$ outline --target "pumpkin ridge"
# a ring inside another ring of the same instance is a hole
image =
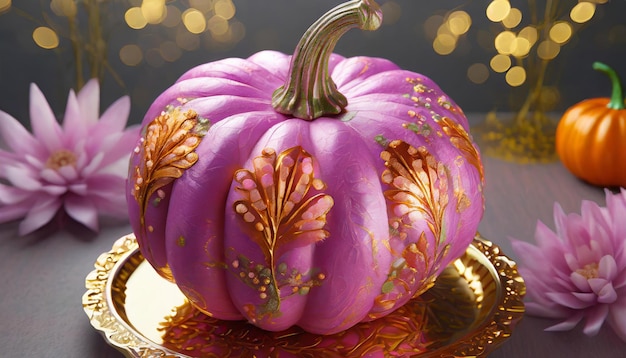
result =
[[[184,74],[175,82],[178,83],[197,78],[205,80],[224,79],[247,85],[257,89],[262,92],[271,94],[275,87],[283,82],[284,78],[270,71],[264,66],[249,59],[233,58],[226,59],[197,66]],[[245,71],[240,71],[243,66],[247,67]],[[249,76],[243,76],[244,73]],[[237,62],[237,64],[230,63]]]

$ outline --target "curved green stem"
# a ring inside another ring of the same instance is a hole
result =
[[[352,0],[336,7],[324,15],[307,30],[297,46],[291,61],[287,82],[273,93],[272,104],[277,112],[289,114],[301,119],[312,120],[321,116],[341,113],[347,105],[347,99],[337,89],[328,71],[328,62],[334,48],[340,37],[351,29],[357,27],[363,30],[376,30],[382,22],[382,12],[375,0]]]
[[[617,110],[621,110],[625,108],[623,92],[623,88],[620,79],[618,75],[612,68],[605,64],[600,62],[593,62],[593,69],[603,72],[608,75],[612,83],[612,95],[609,103],[607,107],[613,109]]]

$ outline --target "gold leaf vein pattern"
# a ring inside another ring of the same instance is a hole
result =
[[[423,147],[416,148],[403,141],[397,140],[391,142],[381,155],[387,169],[382,173],[382,181],[390,187],[384,194],[389,203],[390,213],[390,239],[400,241],[404,247],[396,260],[392,263],[387,281],[382,286],[381,293],[376,300],[376,306],[370,318],[377,318],[397,306],[397,302],[403,302],[424,292],[432,286],[437,272],[449,249],[449,244],[441,246],[445,241],[444,212],[449,202],[448,191],[448,169],[443,163],[438,161]],[[424,221],[435,240],[431,244],[426,235],[423,230],[415,242],[407,242],[408,230],[414,230],[415,223]],[[420,281],[416,283],[416,273],[422,273]]]
[[[481,182],[484,182],[484,170],[480,156],[470,137],[469,133],[458,123],[446,116],[433,115],[433,118],[437,124],[439,124],[444,133],[450,137],[450,142],[455,148],[459,149],[468,162],[476,168],[480,176]]]
[[[442,242],[446,239],[443,224],[444,212],[449,200],[448,195],[448,170],[443,162],[438,161],[422,146],[416,148],[403,141],[397,140],[390,143],[387,149],[381,153],[381,157],[385,162],[386,169],[382,175],[382,181],[392,188],[385,191],[385,197],[390,201],[393,212],[397,219],[392,223],[393,227],[401,231],[404,226],[409,226],[415,221],[426,220],[430,230],[438,242]]]
[[[251,240],[257,244],[262,251],[265,259],[265,265],[270,271],[267,275],[266,293],[263,297],[274,311],[279,309],[280,291],[277,280],[279,272],[283,272],[277,266],[277,261],[289,248],[302,247],[324,240],[330,234],[325,230],[326,215],[331,209],[334,203],[332,196],[320,192],[325,189],[325,184],[319,179],[314,177],[314,168],[313,157],[297,145],[278,154],[271,148],[264,149],[261,155],[252,160],[253,170],[240,169],[233,176],[237,184],[236,189],[244,198],[233,203],[234,209],[244,223],[243,227]],[[312,188],[319,193],[311,195]]]
[[[201,117],[193,110],[189,109],[184,111],[179,107],[169,106],[147,126],[139,144],[135,149],[135,153],[140,156],[139,164],[134,167],[134,184],[131,193],[139,204],[141,225],[145,226],[145,215],[149,200],[157,192],[157,197],[152,204],[157,205],[163,198],[164,194],[160,189],[181,177],[184,171],[197,162],[198,156],[194,151],[210,126],[208,120]]]

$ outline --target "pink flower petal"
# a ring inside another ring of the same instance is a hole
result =
[[[599,277],[604,278],[607,280],[612,281],[617,275],[617,265],[614,258],[609,255],[604,255],[600,260],[598,268],[598,273]]]
[[[76,142],[87,135],[87,128],[85,123],[83,120],[83,116],[77,97],[72,89],[69,94],[62,126],[65,134],[65,142],[62,144],[67,148],[72,148]]]
[[[525,302],[525,309],[528,314],[540,317],[553,318],[562,318],[570,316],[571,310],[565,308],[561,306],[557,306],[550,302]]]
[[[0,223],[5,223],[13,221],[22,218],[30,210],[32,203],[29,201],[24,201],[16,204],[4,206],[0,207]]]
[[[97,172],[101,167],[101,164],[104,158],[105,154],[101,152],[96,154],[88,164],[83,168],[82,169],[80,173],[81,176],[86,177],[90,176]]]
[[[626,292],[622,292],[622,294],[619,300],[610,306],[609,318],[609,322],[611,326],[615,332],[620,338],[626,342]]]
[[[553,301],[558,304],[572,309],[583,309],[589,307],[591,303],[581,301],[575,297],[572,293],[552,292],[547,292],[545,295]]]
[[[599,294],[599,293],[604,287],[608,282],[606,279],[600,278],[592,278],[588,280],[588,281],[591,288],[594,293]]]
[[[15,187],[26,190],[33,191],[39,190],[42,186],[42,184],[31,176],[31,173],[24,167],[10,166],[4,168],[4,172],[5,176]]]
[[[18,231],[21,236],[28,234],[40,228],[49,222],[53,218],[60,207],[61,203],[57,197],[46,196],[42,196],[33,203],[32,206],[24,219],[20,223]]]
[[[107,108],[100,118],[100,120],[94,128],[94,133],[98,133],[101,135],[106,135],[114,133],[122,132],[124,129],[128,120],[131,106],[130,103],[130,99],[127,95],[117,100]]]
[[[38,157],[44,155],[45,151],[39,142],[23,127],[21,123],[7,113],[0,111],[0,138],[9,148],[12,151],[16,154],[23,155],[28,155]]]
[[[626,267],[625,265],[622,269],[622,270],[613,281],[613,284],[616,289],[618,289],[626,287]]]
[[[609,305],[598,305],[591,309],[586,316],[586,323],[584,327],[583,331],[586,335],[593,336],[597,335],[605,320],[609,312]]]
[[[62,176],[55,170],[48,168],[46,168],[41,171],[40,175],[41,179],[42,179],[52,184],[63,185],[67,183],[66,179]]]
[[[583,292],[587,292],[591,291],[591,287],[589,286],[588,279],[579,273],[577,272],[572,272],[571,276],[570,274],[570,279],[574,284],[578,290]]]
[[[572,292],[572,293],[576,298],[582,302],[592,305],[596,303],[597,299],[597,295],[595,293],[589,292]]]
[[[546,328],[545,331],[565,331],[573,329],[578,323],[582,320],[583,316],[581,312],[577,312],[579,313],[574,314],[568,319],[550,327]]]
[[[99,84],[97,79],[90,79],[78,93],[77,98],[80,107],[80,111],[82,115],[80,119],[87,125],[91,126],[96,124],[99,116],[100,92]]]
[[[90,199],[76,195],[68,195],[64,203],[64,207],[68,215],[75,220],[96,232],[99,230],[97,209]]]
[[[66,165],[62,167],[61,167],[57,170],[59,174],[69,182],[74,181],[78,178],[78,172],[77,172],[75,167],[71,165]]]
[[[0,182],[0,203],[4,205],[13,205],[17,203],[21,202],[32,195],[32,192],[26,191],[10,186],[5,185]]]
[[[82,196],[83,196],[87,195],[88,191],[88,187],[86,183],[78,183],[76,184],[72,184],[69,186],[69,190],[75,194]]]
[[[57,196],[57,197],[62,195],[66,193],[67,192],[67,188],[66,186],[52,185],[44,185],[40,190],[50,195]]]
[[[617,300],[618,296],[617,293],[613,287],[611,283],[609,283],[603,287],[598,294],[598,302],[604,304],[609,304],[613,303]]]
[[[62,131],[48,103],[43,94],[35,84],[31,84],[30,93],[30,108],[31,124],[34,135],[48,150],[50,152],[56,151],[62,147],[61,139],[62,137]]]

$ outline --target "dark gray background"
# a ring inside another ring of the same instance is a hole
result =
[[[403,9],[399,19],[394,25],[385,25],[376,32],[368,33],[352,30],[338,44],[336,52],[346,56],[364,55],[388,58],[402,67],[432,77],[466,112],[509,111],[510,94],[522,96],[523,89],[513,89],[505,84],[503,75],[490,72],[490,77],[483,85],[472,84],[467,77],[467,67],[476,62],[487,64],[496,51],[480,48],[477,38],[479,30],[497,33],[502,28],[489,22],[484,14],[488,1],[428,0],[394,0]],[[118,97],[127,94],[131,95],[132,103],[131,123],[139,122],[152,100],[186,70],[198,64],[228,57],[246,57],[259,50],[270,49],[291,53],[300,36],[317,17],[340,2],[336,0],[232,0],[237,7],[236,18],[246,26],[246,38],[230,48],[204,47],[191,52],[185,52],[179,60],[154,68],[144,63],[137,67],[128,67],[119,60],[118,51],[124,44],[158,41],[166,36],[158,26],[149,26],[141,30],[132,30],[123,22],[123,13],[130,6],[128,1],[109,1],[107,21],[110,64],[123,80],[125,86],[120,86],[107,75],[102,85],[102,110]],[[35,45],[31,36],[34,28],[45,23],[44,9],[50,19],[61,25],[65,25],[65,20],[51,13],[48,6],[49,1],[23,0],[13,2],[13,6],[31,14],[34,21],[20,15],[14,10],[0,15],[0,109],[28,123],[28,89],[31,82],[39,84],[57,114],[63,112],[68,91],[74,84],[68,40],[62,37],[60,49],[44,50]],[[561,55],[551,64],[548,83],[558,83],[562,95],[556,110],[562,110],[585,98],[610,95],[609,81],[591,69],[591,62],[598,60],[608,63],[626,78],[626,0],[610,0],[607,4],[599,5],[595,16],[562,50]],[[432,41],[423,32],[423,23],[432,14],[443,14],[454,9],[463,9],[472,16],[473,23],[469,33],[462,38],[459,48],[451,55],[441,57],[432,50]],[[524,9],[526,1],[512,0],[512,5]],[[562,6],[570,9],[576,0],[561,1]],[[389,0],[380,0],[381,5]]]

